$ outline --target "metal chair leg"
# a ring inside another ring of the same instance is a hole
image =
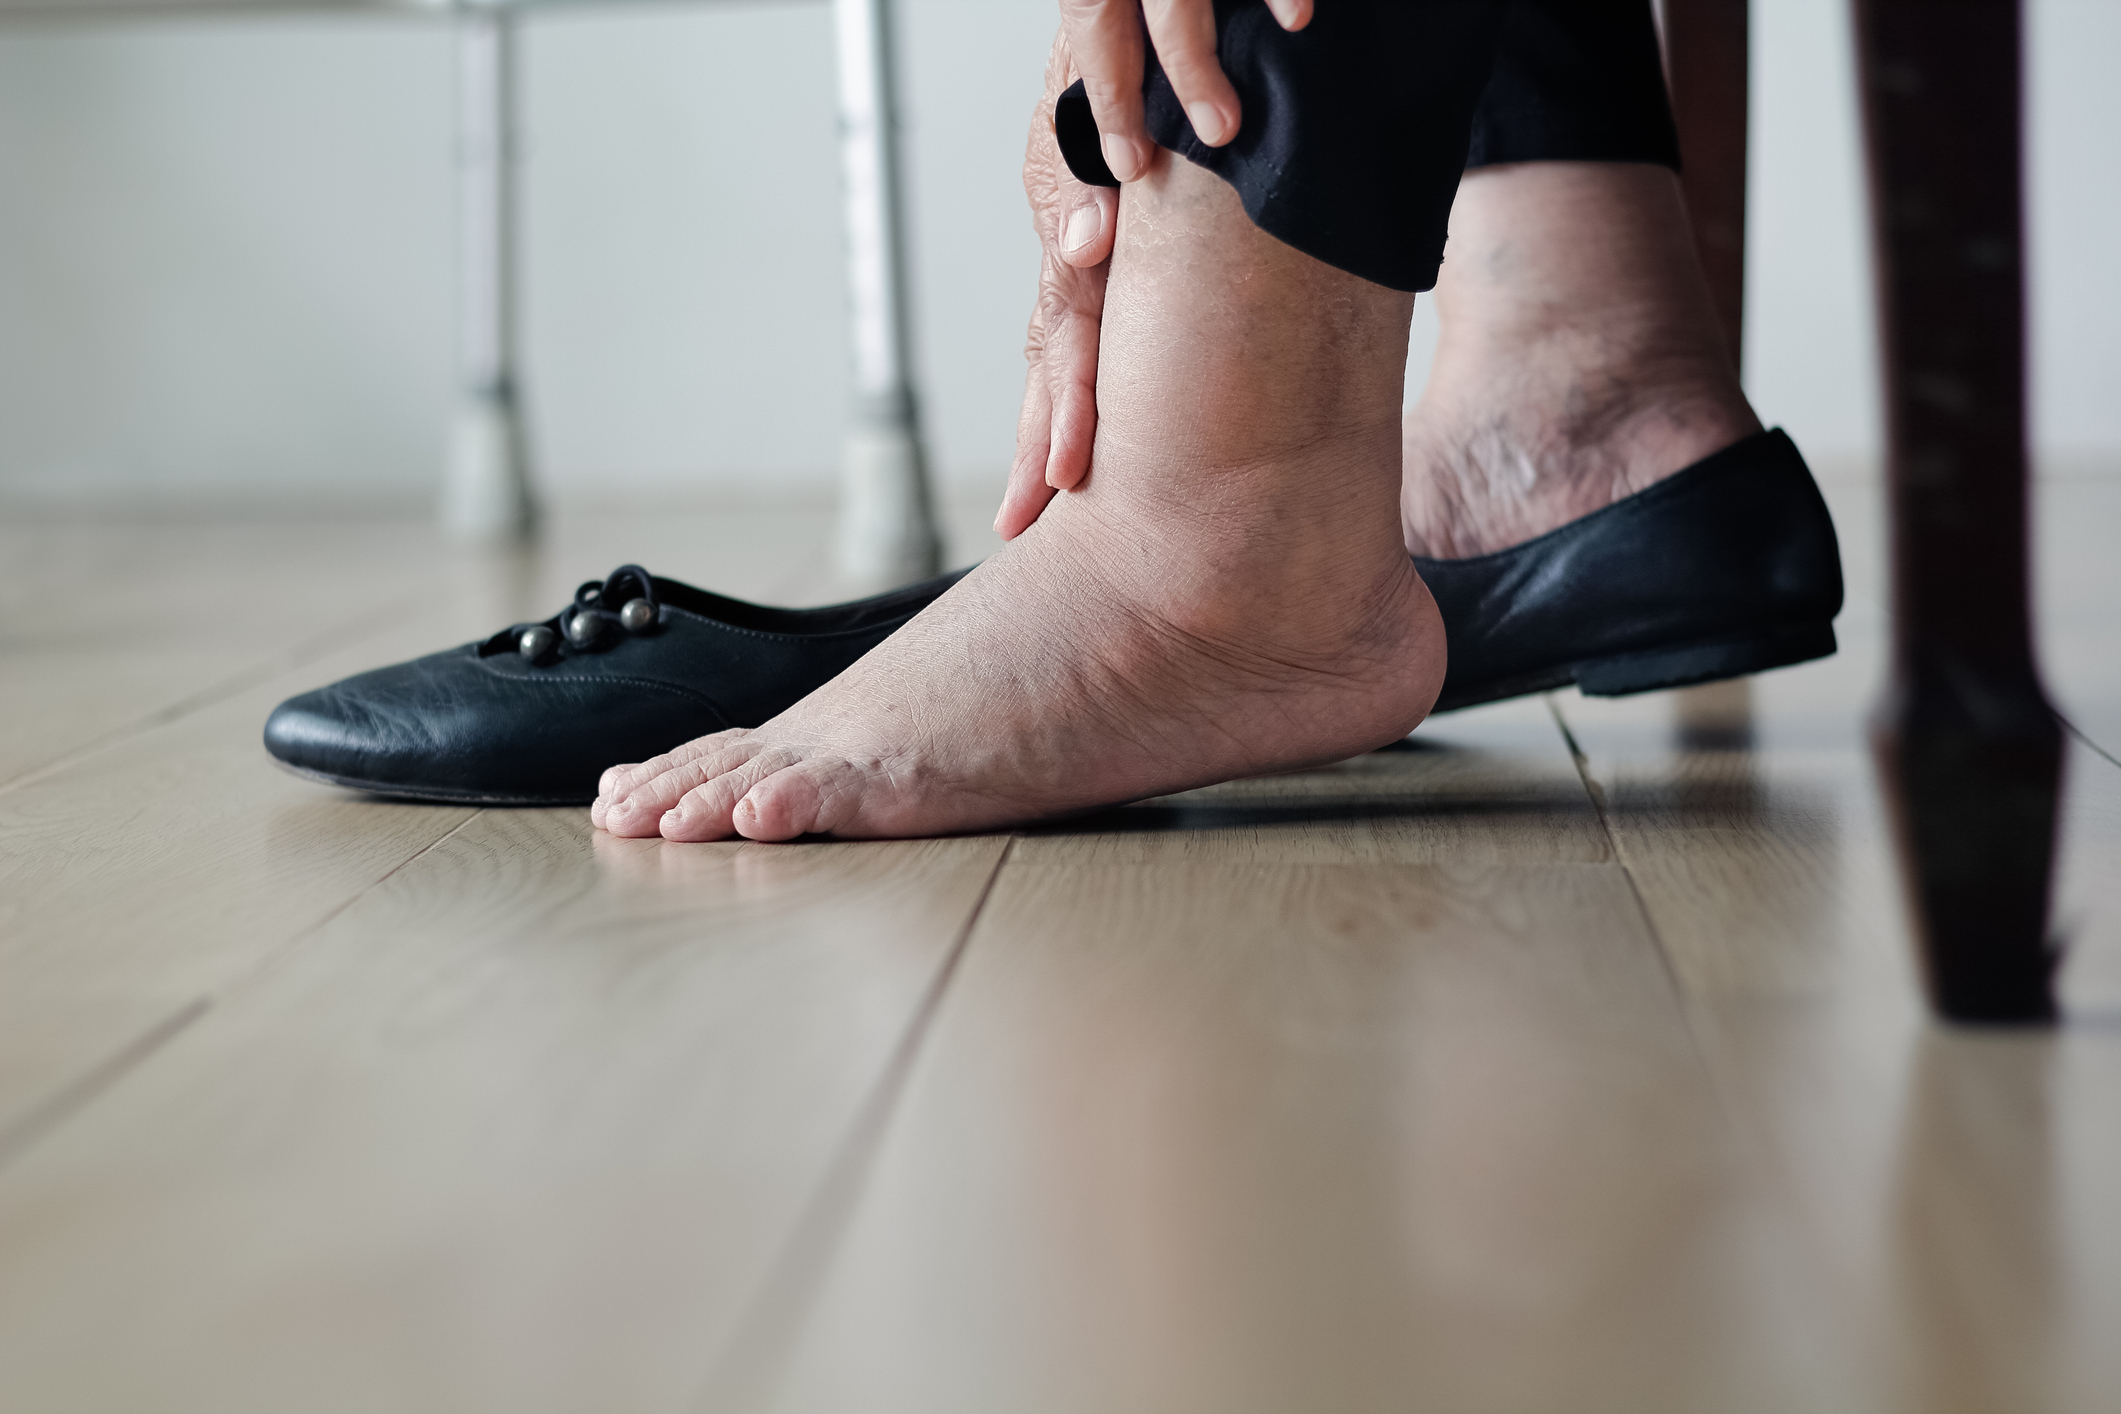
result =
[[[460,387],[440,505],[442,525],[453,534],[472,539],[507,539],[525,534],[533,524],[534,510],[516,374],[514,18],[507,10],[485,5],[462,5],[458,11],[459,82],[458,175],[459,226],[458,291]]]
[[[2025,1024],[2053,1019],[2055,953],[2046,931],[2064,740],[2035,668],[2029,616],[2021,174],[2020,7],[2016,0],[1856,0],[1855,11],[1877,260],[1888,433],[1894,605],[1891,681],[1874,719],[1873,742],[1897,836],[1912,921],[1935,1007],[1946,1019]]]
[[[906,281],[889,0],[835,0],[856,399],[845,441],[837,562],[843,578],[866,588],[885,588],[931,576],[940,570],[941,552],[917,401],[910,371],[911,342],[905,318]]]

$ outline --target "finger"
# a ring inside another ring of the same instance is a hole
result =
[[[1043,477],[1046,460],[1043,449],[1034,457],[1021,455],[1012,467],[1008,486],[994,525],[996,532],[1005,541],[1014,539],[1035,522],[1057,492]]]
[[[1055,491],[1076,487],[1089,472],[1097,422],[1096,386],[1102,318],[1109,266],[1100,266],[1091,270],[1069,270],[1053,283],[1044,312],[1045,342],[1041,363],[1048,382],[1048,454],[1042,469],[1044,483]]]
[[[1153,152],[1143,117],[1144,40],[1137,0],[1061,0],[1062,19],[1072,59],[1083,82],[1100,134],[1101,147],[1108,167],[1121,182],[1137,179],[1148,169]]]
[[[1238,134],[1241,116],[1238,96],[1223,73],[1217,60],[1215,15],[1210,0],[1143,0],[1143,12],[1156,54],[1200,141],[1210,147],[1222,146]]]
[[[1044,469],[1044,483],[1055,492],[1074,488],[1087,476],[1091,463],[1097,423],[1096,386],[1097,348],[1094,336],[1084,341],[1084,351],[1069,360],[1049,360],[1049,376],[1052,386],[1048,461]]]
[[[1051,416],[1050,388],[1043,361],[1045,300],[1042,296],[1033,314],[1026,350],[1028,364],[1024,399],[1020,413],[1016,450],[994,529],[1006,541],[1014,538],[1037,519],[1054,492],[1045,483],[1044,472],[1049,456]]]
[[[1313,0],[1266,0],[1267,5],[1283,29],[1290,32],[1298,31],[1306,27],[1313,17]]]
[[[1057,245],[1062,258],[1070,267],[1085,268],[1101,264],[1110,256],[1116,232],[1118,192],[1112,188],[1092,187],[1075,180],[1071,174],[1061,179],[1063,209],[1059,221]]]
[[[1053,462],[1053,395],[1057,377],[1050,358],[1050,331],[1056,319],[1071,328],[1066,348],[1071,367],[1085,341],[1080,321],[1086,314],[1090,322],[1087,341],[1094,359],[1097,320],[1101,317],[1109,256],[1117,220],[1117,192],[1077,182],[1060,157],[1051,120],[1051,98],[1075,78],[1064,30],[1048,63],[1046,100],[1034,118],[1026,153],[1025,186],[1043,253],[1038,294],[1026,339],[1027,375],[1014,457],[994,528],[1005,540],[1014,538],[1038,519],[1055,492],[1048,479]],[[1095,406],[1093,397],[1070,401],[1070,436],[1061,474],[1073,484],[1087,471],[1087,445],[1094,432]],[[1062,370],[1057,378],[1071,384],[1081,376]],[[1094,386],[1094,362],[1087,374]]]

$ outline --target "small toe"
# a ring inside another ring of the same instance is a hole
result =
[[[610,767],[600,781],[600,793],[615,803],[623,802],[644,786],[672,773],[709,761],[722,760],[731,748],[750,739],[755,733],[744,729],[731,729],[696,738],[642,763]]]
[[[662,832],[662,820],[694,789],[739,766],[762,749],[747,733],[728,733],[701,740],[637,769],[637,773],[653,771],[629,786],[621,786],[605,804],[602,825],[608,832],[630,837],[652,837]]]
[[[683,842],[723,839],[737,832],[732,816],[735,806],[760,780],[794,764],[800,758],[789,748],[765,748],[737,762],[685,793],[659,820],[659,830],[665,839]]]
[[[677,843],[707,842],[728,838],[736,832],[730,823],[727,809],[716,810],[712,802],[713,786],[711,782],[692,790],[658,820],[658,831],[665,840]]]

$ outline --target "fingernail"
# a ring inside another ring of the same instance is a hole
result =
[[[1094,240],[1100,230],[1100,216],[1095,204],[1086,204],[1071,214],[1066,223],[1062,241],[1064,251],[1071,252],[1085,247]]]
[[[1115,134],[1106,134],[1101,137],[1101,147],[1108,166],[1114,175],[1126,180],[1139,176],[1142,164],[1137,146],[1131,139]]]
[[[1198,101],[1187,106],[1186,110],[1197,137],[1205,144],[1212,146],[1221,144],[1227,136],[1226,118],[1220,109],[1207,101]]]

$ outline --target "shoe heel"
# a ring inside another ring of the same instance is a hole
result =
[[[1620,696],[1742,676],[1828,656],[1838,649],[1830,622],[1776,630],[1739,639],[1611,657],[1577,664],[1573,670],[1574,680],[1582,693],[1593,696]]]

